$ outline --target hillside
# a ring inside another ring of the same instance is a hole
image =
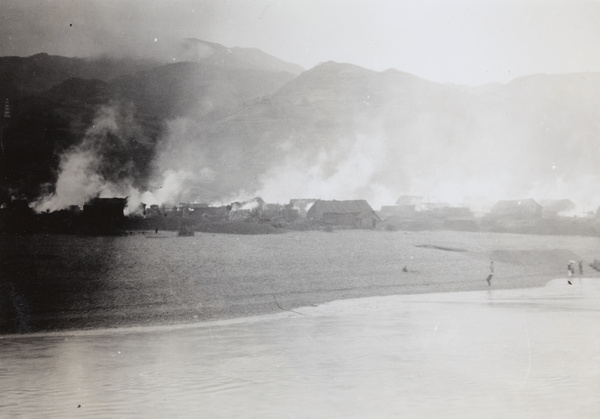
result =
[[[471,87],[434,83],[397,70],[375,72],[350,64],[327,62],[306,71],[255,49],[230,48],[198,40],[185,40],[182,56],[190,61],[165,64],[125,74],[112,79],[71,77],[44,87],[24,78],[20,83],[34,93],[11,100],[12,119],[4,131],[4,174],[10,195],[34,198],[41,192],[40,185],[50,184],[43,190],[50,194],[67,185],[67,168],[81,170],[72,178],[93,179],[82,194],[121,194],[150,202],[225,201],[260,195],[269,202],[285,202],[291,198],[367,199],[374,207],[392,203],[402,194],[427,196],[432,200],[461,203],[463,197],[559,199],[569,197],[583,209],[600,205],[591,191],[600,180],[595,165],[600,157],[596,141],[600,120],[594,111],[600,107],[600,74],[531,75],[509,83]]]
[[[210,120],[224,116],[248,102],[271,93],[295,76],[283,70],[300,71],[297,67],[255,50],[235,49],[230,54],[228,48],[199,41],[194,46],[210,47],[214,51],[197,57],[197,61],[150,66],[118,67],[122,61],[110,59],[88,60],[49,56],[44,54],[23,58],[16,57],[0,58],[2,85],[7,87],[0,99],[8,96],[12,117],[4,122],[1,174],[4,182],[3,201],[11,195],[31,199],[56,190],[68,156],[82,159],[84,154],[94,152],[93,161],[87,156],[85,167],[71,159],[80,172],[79,177],[103,179],[118,184],[123,181],[136,188],[143,189],[151,176],[157,144],[167,135],[169,121],[187,117],[197,121]],[[226,53],[228,60],[219,60]]]
[[[137,59],[128,59],[124,58],[118,59],[105,57],[93,58],[73,58],[49,55],[44,53],[40,53],[29,57],[0,57],[0,98],[7,97],[15,99],[45,91],[69,78],[96,79],[107,81],[120,76],[151,68],[160,64],[154,61]]]
[[[325,63],[303,73],[270,96],[218,121],[200,128],[199,138],[211,138],[212,144],[206,147],[211,162],[230,163],[226,176],[216,179],[211,187],[228,184],[224,192],[235,193],[235,186],[272,202],[305,196],[344,199],[366,198],[374,203],[394,202],[399,194],[429,195],[434,200],[458,202],[464,197],[488,194],[492,199],[534,197],[539,199],[571,197],[581,205],[598,206],[590,192],[599,179],[593,163],[600,158],[595,138],[599,123],[594,111],[600,104],[600,76],[596,74],[533,76],[505,85],[488,85],[475,88],[434,83],[394,70],[378,73],[347,64]],[[197,171],[200,167],[190,162],[189,169]]]

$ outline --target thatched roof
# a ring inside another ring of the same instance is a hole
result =
[[[362,216],[371,215],[375,218],[379,218],[367,202],[366,200],[332,201],[317,200],[309,210],[307,213],[307,218],[322,219],[324,214],[356,214]]]

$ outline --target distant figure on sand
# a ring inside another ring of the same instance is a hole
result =
[[[404,266],[402,271],[404,272],[408,272],[407,266]]]
[[[581,259],[578,263],[579,273],[581,275],[583,275],[583,262]]]
[[[568,264],[567,268],[568,272],[568,276],[571,277],[574,275],[574,262],[572,261],[571,260]]]

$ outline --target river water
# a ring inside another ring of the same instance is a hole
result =
[[[339,301],[270,315],[190,325],[5,336],[0,340],[0,416],[5,417],[256,417],[261,418],[352,417],[498,417],[551,418],[600,417],[600,281],[596,279],[558,279],[542,288],[378,297]]]

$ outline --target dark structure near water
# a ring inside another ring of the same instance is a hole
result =
[[[125,217],[124,212],[127,202],[127,198],[94,198],[84,205],[83,212],[83,228],[85,233],[92,234],[119,234],[124,231],[125,223]]]
[[[18,234],[35,232],[37,228],[37,224],[34,211],[29,207],[29,203],[25,200],[17,199],[19,200],[12,200],[6,203],[6,208],[0,208],[0,231],[10,233]]]
[[[325,225],[356,228],[374,228],[380,219],[375,212],[365,200],[336,201],[336,200],[331,201],[317,200],[307,212],[307,219],[325,224]]]

